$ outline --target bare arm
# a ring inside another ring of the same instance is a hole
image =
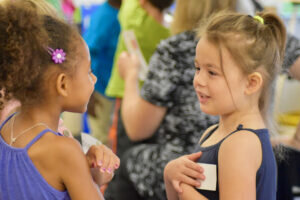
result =
[[[208,200],[207,198],[202,195],[193,187],[189,185],[182,183],[181,186],[183,190],[184,191],[180,194],[179,195],[179,199],[182,200]]]
[[[64,145],[63,151],[58,151],[60,152],[58,156],[57,165],[58,169],[60,169],[60,174],[62,182],[65,186],[72,200],[90,199],[97,200],[104,200],[104,199],[97,185],[94,183],[87,160],[79,145],[75,140],[68,138],[63,138],[64,141],[62,142]]]
[[[139,94],[138,81],[138,74],[139,64],[136,56],[130,55],[126,53],[122,53],[119,59],[119,70],[121,75],[125,81],[125,89],[121,109],[122,118],[128,135],[131,140],[136,141],[142,140],[151,137],[159,126],[166,112],[166,108],[154,105],[141,98]]]
[[[284,63],[283,67],[287,69],[288,69],[290,75],[295,78],[295,79],[300,80],[300,41],[298,38],[291,34],[287,34],[287,40],[285,54],[284,59]]]
[[[179,200],[178,194],[175,189],[172,185],[172,184],[169,179],[164,178],[165,187],[166,191],[167,197],[168,200]]]
[[[187,184],[191,186],[192,187],[193,186],[200,187],[200,183],[195,179],[199,179],[204,180],[205,178],[203,174],[203,170],[202,167],[195,162],[202,154],[202,152],[198,152],[196,153],[191,154],[183,156],[182,156],[169,162],[166,166],[164,170],[164,181],[165,183],[168,200],[178,200],[179,196],[178,195],[184,192],[180,185]]]
[[[300,57],[297,58],[297,59],[293,64],[289,70],[289,74],[294,78],[298,80],[300,80]]]
[[[185,183],[180,183],[180,187],[182,191],[183,192],[178,193],[173,186],[170,180],[169,180],[165,178],[165,185],[166,189],[167,197],[168,200],[207,200],[207,198],[206,198],[197,191],[196,190],[194,187]]]
[[[219,185],[220,199],[225,200],[256,200],[256,174],[261,164],[262,160],[262,153],[261,144],[257,136],[248,132],[242,131],[246,133],[239,132],[231,136],[223,142],[220,148],[218,160],[219,160]]]

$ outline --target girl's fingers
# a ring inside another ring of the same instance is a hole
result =
[[[108,155],[108,159],[110,159],[110,161],[106,171],[110,174],[114,172],[115,168],[115,161],[114,156],[112,152],[108,152],[107,157]]]
[[[101,167],[101,171],[103,172],[107,172],[105,171],[109,169],[108,168],[110,162],[110,158],[107,154],[106,150],[104,150],[103,153],[103,160],[102,158],[103,163]]]
[[[110,160],[109,169],[108,167],[109,171],[107,172],[112,173],[113,173],[115,169],[118,169],[120,165],[120,160],[110,149],[109,152]]]
[[[194,162],[187,159],[184,165],[186,167],[199,172],[199,173],[203,173],[204,171],[202,167],[198,164]]]
[[[182,193],[182,190],[180,186],[180,182],[175,180],[171,182],[173,183],[172,184],[174,188],[176,191],[176,192],[181,193]]]
[[[184,171],[184,175],[185,175],[194,179],[199,179],[204,180],[205,178],[206,177],[202,174],[204,173],[201,173],[198,171],[188,168],[187,167]]]
[[[200,185],[200,182],[188,176],[184,176],[182,177],[180,182],[190,185],[196,187],[200,187],[201,183]]]
[[[120,159],[115,155],[114,154],[115,159],[114,157],[115,162],[114,160],[114,166],[113,164],[114,169],[118,169],[120,165]]]
[[[96,163],[95,159],[93,159],[88,156],[85,158],[87,158],[88,166],[91,168],[95,168],[96,164]]]
[[[99,153],[102,153],[98,151],[100,150],[99,149],[98,146],[92,145],[94,146],[91,146],[86,156],[86,157],[89,167],[93,168],[97,167],[97,160],[99,159],[98,156],[99,158]]]
[[[201,157],[202,153],[203,152],[198,152],[196,153],[190,154],[186,156],[189,160],[194,161],[195,161]]]
[[[99,146],[97,146],[97,150],[95,154],[96,158],[95,157],[96,163],[96,167],[100,168],[103,164],[103,156],[104,152],[103,151],[103,147]]]

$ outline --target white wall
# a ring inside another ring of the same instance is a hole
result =
[[[88,6],[92,4],[100,4],[104,2],[106,0],[73,0],[74,4],[77,6],[81,6],[83,5]]]

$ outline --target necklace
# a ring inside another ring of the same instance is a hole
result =
[[[44,127],[49,128],[45,123],[39,123],[35,124],[32,126],[26,129],[20,133],[15,137],[13,137],[14,133],[13,134],[13,129],[14,123],[16,116],[14,116],[11,123],[11,130],[10,141],[10,145],[11,147],[13,143],[21,136],[28,131],[36,127],[41,126],[46,126]]]

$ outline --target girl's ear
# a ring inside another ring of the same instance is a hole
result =
[[[68,96],[68,90],[67,92],[68,87],[68,83],[66,74],[62,73],[60,73],[57,78],[56,81],[56,89],[59,95],[63,96],[64,97]]]
[[[258,91],[262,88],[263,83],[263,79],[261,73],[257,72],[254,72],[249,75],[248,76],[247,85],[245,90],[245,94],[250,95]]]

